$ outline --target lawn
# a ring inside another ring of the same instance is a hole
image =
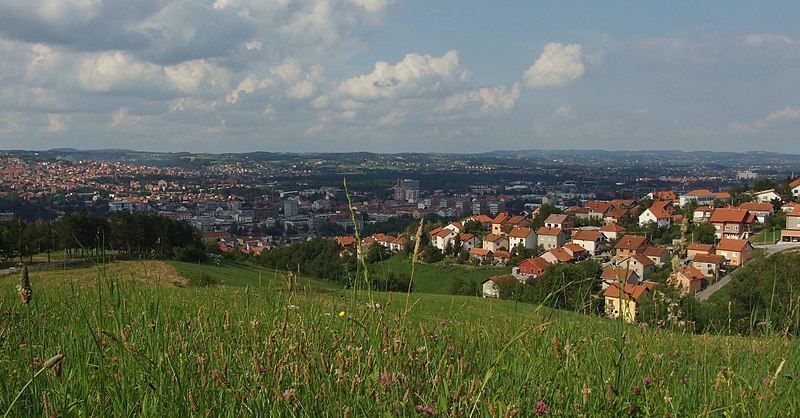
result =
[[[418,293],[445,294],[451,294],[453,280],[459,278],[479,284],[488,278],[497,275],[508,274],[512,271],[510,267],[469,266],[465,265],[449,264],[441,263],[429,264],[417,263],[413,268],[413,292]],[[396,255],[388,260],[370,266],[371,271],[380,274],[386,274],[391,271],[412,276],[412,265],[409,258],[400,255]]]

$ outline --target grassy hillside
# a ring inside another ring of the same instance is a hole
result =
[[[479,284],[489,277],[504,274],[508,274],[512,271],[510,267],[478,267],[453,264],[449,265],[440,263],[434,265],[416,264],[413,274],[413,291],[417,293],[446,294],[451,294],[451,286],[454,279],[459,277],[467,281],[472,281]],[[403,274],[412,275],[412,266],[409,258],[397,255],[386,261],[372,265],[369,269],[379,274],[385,274],[390,271]]]
[[[33,303],[22,305],[15,289],[17,276],[0,276],[0,413],[10,416],[350,416],[531,416],[538,413],[554,416],[781,416],[800,410],[796,381],[800,357],[796,341],[776,338],[745,338],[683,335],[505,301],[443,295],[379,293],[369,302],[367,293],[348,290],[285,291],[281,277],[262,275],[262,286],[240,287],[254,276],[250,270],[227,264],[207,273],[227,277],[228,287],[169,287],[158,281],[169,269],[197,275],[193,265],[168,265],[154,262],[85,270],[61,271],[32,273]],[[40,372],[47,359],[61,352],[67,356],[52,368]]]

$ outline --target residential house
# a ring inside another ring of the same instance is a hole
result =
[[[482,226],[484,230],[489,231],[491,230],[494,218],[488,216],[484,214],[478,214],[480,215],[475,215],[468,218],[467,217],[467,221],[471,220],[474,221],[479,222]]]
[[[673,202],[678,200],[678,196],[672,191],[655,191],[647,194],[646,197],[655,200],[660,200]]]
[[[443,227],[445,229],[449,229],[457,233],[461,233],[463,229],[463,225],[461,222],[455,221],[454,221]]]
[[[586,202],[585,207],[590,208],[589,218],[594,218],[605,219],[609,211],[613,209],[613,207],[610,203],[606,202],[598,201],[590,201],[592,200]]]
[[[583,247],[577,244],[573,243],[566,243],[562,248],[568,253],[577,261],[585,260],[590,257],[589,252]]]
[[[774,208],[772,204],[768,203],[747,202],[740,205],[739,208],[748,211],[755,216],[756,220],[761,223],[766,223],[767,217],[774,215]]]
[[[707,189],[700,189],[696,190],[693,190],[679,196],[679,204],[682,208],[690,201],[695,201],[699,207],[700,206],[707,205],[712,207],[716,199],[716,194]]]
[[[560,262],[567,263],[576,261],[574,257],[568,252],[563,248],[553,248],[539,256],[551,264],[559,263]]]
[[[603,246],[607,240],[606,236],[598,230],[579,230],[572,238],[572,242],[583,247],[591,255],[598,255],[601,251]]]
[[[538,245],[538,238],[536,233],[533,229],[526,227],[518,227],[513,229],[507,234],[509,242],[509,249],[513,249],[519,246],[528,249],[535,249]]]
[[[530,227],[532,223],[532,219],[522,216],[516,215],[518,216],[513,216],[505,223],[513,228],[524,227]]]
[[[487,250],[482,248],[472,248],[469,252],[470,258],[478,260],[482,264],[492,261],[493,257],[493,253],[491,250]]]
[[[610,202],[610,203],[614,208],[621,209],[631,209],[637,206],[637,202],[635,200],[631,199],[615,199]]]
[[[687,257],[691,257],[695,256],[699,254],[715,254],[715,246],[711,244],[692,243],[687,246]]]
[[[704,276],[701,271],[694,267],[688,267],[684,268],[681,268],[670,277],[669,283],[678,288],[684,293],[695,293],[701,290],[704,278]]]
[[[793,181],[789,183],[789,187],[793,196],[796,197],[800,197],[800,178],[798,178]]]
[[[781,201],[782,197],[773,189],[756,192],[753,195],[755,202],[762,203],[769,203],[775,200]]]
[[[605,224],[614,223],[622,223],[627,216],[632,215],[632,209],[622,208],[616,208],[609,210],[603,220]]]
[[[497,250],[499,251],[493,251],[493,262],[497,263],[499,265],[506,265],[507,263],[510,259],[512,255],[510,251]]]
[[[725,257],[729,265],[734,266],[739,266],[743,264],[753,256],[753,247],[747,239],[734,239],[722,238],[716,246],[716,253]]]
[[[590,218],[591,209],[587,207],[570,206],[567,210],[568,213],[572,214],[575,218],[585,220],[591,219]]]
[[[693,223],[700,223],[709,222],[712,215],[714,211],[714,208],[710,206],[699,206],[694,209],[693,214]]]
[[[608,241],[612,241],[617,239],[627,232],[625,228],[615,223],[606,224],[598,230],[605,236]]]
[[[643,254],[646,247],[653,246],[645,236],[630,235],[626,235],[619,239],[615,247],[616,253],[615,258],[619,261],[626,259],[634,255]]]
[[[781,242],[800,242],[800,205],[793,210],[793,211],[786,214],[786,228],[782,230],[781,235]]]
[[[716,238],[747,239],[752,231],[755,221],[755,216],[747,210],[738,208],[717,208],[711,216],[710,222],[716,227]]]
[[[495,235],[500,235],[504,233],[503,228],[506,223],[513,217],[507,213],[501,212],[492,220],[491,229],[491,233]]]
[[[453,240],[458,236],[458,232],[454,231],[453,229],[437,228],[439,230],[431,236],[431,241],[434,246],[443,252],[447,249],[449,243]]]
[[[671,226],[672,222],[672,214],[655,204],[655,203],[649,208],[643,211],[639,216],[639,225],[641,226],[651,222],[656,223],[660,227],[667,227]]]
[[[640,278],[636,272],[632,270],[618,267],[609,266],[605,267],[601,275],[601,278],[603,282],[603,289],[618,283],[633,284],[637,284],[640,282]]]
[[[563,246],[567,241],[569,237],[567,233],[562,228],[555,228],[541,227],[536,232],[538,239],[538,244],[542,246],[546,250]]]
[[[699,270],[706,277],[716,280],[719,276],[720,270],[724,267],[727,262],[724,256],[716,254],[706,254],[700,253],[694,255],[690,265]]]
[[[548,228],[559,228],[563,230],[569,235],[573,228],[574,224],[573,220],[568,215],[564,214],[551,214],[545,219],[544,226]]]
[[[490,278],[482,282],[482,296],[485,298],[499,298],[500,295],[498,286],[493,279],[494,278]]]
[[[621,260],[617,264],[618,267],[635,271],[642,280],[647,280],[650,276],[657,268],[655,262],[649,258],[641,254],[636,254],[632,256]]]
[[[608,287],[603,294],[605,301],[605,307],[606,313],[609,317],[614,318],[622,317],[627,322],[635,322],[638,311],[637,303],[643,294],[652,291],[657,284],[653,282],[645,282],[641,284],[615,284]]]
[[[642,254],[653,261],[657,267],[661,267],[669,261],[670,256],[670,252],[666,247],[660,246],[651,246],[645,248]]]
[[[796,208],[800,207],[800,203],[792,202],[788,202],[784,204],[783,204],[781,208],[782,212],[788,213],[793,212]]]
[[[538,277],[544,274],[545,270],[551,263],[541,257],[535,257],[524,260],[517,266],[517,270],[518,274],[523,275],[527,275],[535,277]]]
[[[484,237],[483,242],[483,248],[492,252],[500,250],[509,250],[509,243],[508,238],[504,235],[493,234],[489,234]]]
[[[459,239],[461,242],[461,248],[467,251],[477,247],[480,248],[482,244],[481,240],[474,234],[464,233],[459,234]]]

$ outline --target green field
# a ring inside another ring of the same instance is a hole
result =
[[[488,278],[493,276],[511,273],[511,267],[490,267],[484,266],[480,267],[454,264],[449,265],[441,263],[431,265],[418,263],[413,268],[413,292],[418,293],[443,294],[451,294],[452,283],[455,278],[459,278],[479,284]],[[390,271],[411,276],[412,272],[412,265],[407,257],[397,255],[383,262],[372,265],[370,269],[378,274],[385,274]]]
[[[258,268],[229,264],[215,267],[155,262],[127,262],[103,267],[32,273],[33,300],[24,306],[15,289],[18,276],[0,276],[0,413],[9,416],[274,416],[278,417],[473,416],[590,416],[788,416],[800,410],[797,382],[800,354],[795,340],[786,338],[693,336],[500,300],[429,294],[374,293],[372,302],[367,293],[314,287],[315,282],[288,293],[281,275],[263,273],[258,287]],[[204,273],[225,278],[225,286],[195,287],[179,275]],[[48,359],[60,353],[66,357],[50,369],[42,368]]]

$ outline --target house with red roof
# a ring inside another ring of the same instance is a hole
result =
[[[800,177],[788,183],[793,197],[800,197]]]
[[[620,260],[616,265],[621,268],[635,271],[642,280],[647,280],[657,267],[654,261],[647,257],[641,254],[636,254],[627,258]]]
[[[695,293],[701,290],[704,278],[704,276],[696,267],[686,267],[674,272],[670,278],[669,283],[679,289],[684,293]]]
[[[637,273],[633,270],[617,267],[609,266],[605,267],[601,275],[601,280],[603,280],[603,289],[618,283],[633,284],[637,284],[640,282],[640,278]]]
[[[722,238],[716,246],[716,253],[725,257],[729,265],[734,266],[740,266],[753,257],[753,247],[747,239],[734,239]]]
[[[652,244],[645,236],[630,235],[626,235],[619,239],[615,247],[616,254],[615,255],[615,259],[619,261],[626,259],[634,255],[640,255],[644,253],[645,248],[652,246]]]
[[[687,256],[692,257],[698,254],[715,254],[715,246],[712,244],[692,243],[687,246]]]
[[[639,216],[639,225],[642,226],[651,222],[656,224],[660,227],[670,227],[672,223],[672,214],[661,207],[654,202],[654,204],[649,208],[643,211]]]
[[[699,270],[707,278],[715,280],[719,277],[720,270],[726,265],[727,261],[724,256],[716,254],[701,254],[703,253],[694,255],[690,265]]]
[[[538,244],[542,246],[546,250],[563,246],[569,238],[569,236],[562,228],[555,228],[541,227],[536,232],[538,239]]]
[[[568,252],[563,248],[553,248],[539,256],[551,264],[560,263],[558,262],[566,263],[573,262],[577,260]]]
[[[508,238],[504,235],[500,235],[492,233],[485,236],[483,240],[483,249],[489,250],[493,252],[503,249],[508,251],[509,245]]]
[[[693,223],[702,223],[710,221],[711,216],[714,212],[714,208],[710,206],[699,206],[694,209],[693,214]]]
[[[678,196],[672,191],[669,190],[665,191],[654,191],[645,195],[649,198],[655,200],[660,200],[673,202],[678,200]]]
[[[622,317],[627,322],[635,322],[638,311],[637,303],[644,294],[651,291],[655,288],[656,283],[652,282],[645,282],[641,284],[624,284],[620,283],[609,286],[604,292],[603,296],[605,300],[605,310],[608,317],[615,318]]]
[[[544,274],[545,270],[551,263],[541,257],[534,257],[522,261],[517,267],[517,274],[538,277]]]
[[[753,214],[758,222],[762,223],[766,223],[766,219],[774,214],[774,206],[770,203],[747,202],[742,204],[738,207],[741,209],[746,210]]]
[[[538,238],[536,233],[533,229],[526,227],[515,227],[507,234],[509,242],[509,249],[513,249],[519,246],[528,249],[535,249],[538,245]]]
[[[569,234],[573,227],[574,223],[572,219],[569,215],[563,214],[551,214],[546,218],[544,222],[544,226],[548,228],[559,228],[563,230],[568,234]]]
[[[617,239],[627,232],[625,228],[615,223],[611,223],[605,225],[598,230],[605,236],[608,241],[612,241]]]
[[[716,228],[716,238],[748,239],[753,229],[757,217],[745,209],[736,208],[717,208],[712,215],[710,221]]]
[[[472,248],[469,252],[470,258],[478,260],[482,264],[492,261],[493,257],[493,253],[491,250],[487,250],[482,248]]]
[[[591,200],[586,202],[585,207],[588,207],[590,209],[589,218],[594,218],[605,219],[609,211],[613,210],[613,206],[608,202],[596,201]]]
[[[576,260],[579,261],[584,260],[590,257],[589,253],[586,249],[579,245],[574,243],[566,243],[562,248],[568,253]]]
[[[786,215],[786,228],[782,230],[781,235],[781,242],[800,242],[800,206],[794,208],[794,210]]]
[[[511,220],[512,216],[505,212],[501,212],[492,220],[491,231],[492,234],[499,235],[503,234],[503,228],[505,224]]]
[[[458,235],[461,242],[461,248],[467,251],[477,247],[480,248],[482,244],[482,242],[476,235],[468,233],[462,233]]]
[[[600,253],[603,245],[607,242],[606,236],[598,230],[579,230],[576,234],[572,236],[572,242],[582,247],[591,255],[596,255]]]
[[[661,267],[669,261],[670,256],[670,252],[666,247],[662,246],[651,246],[645,248],[642,254],[653,261],[657,267]]]
[[[717,194],[707,189],[696,189],[698,190],[693,190],[679,196],[679,204],[681,207],[685,206],[688,202],[692,201],[696,202],[698,206],[708,205],[709,206],[713,206],[715,201],[717,200]]]

